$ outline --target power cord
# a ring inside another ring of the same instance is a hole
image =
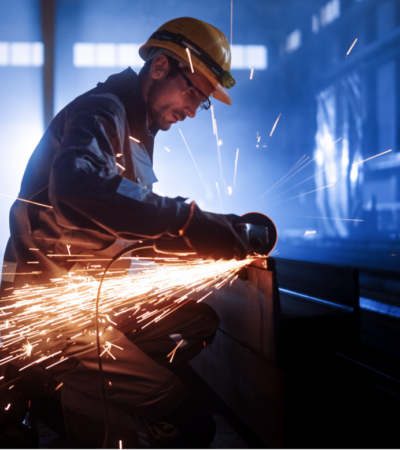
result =
[[[113,264],[120,258],[124,255],[133,251],[133,250],[138,251],[151,248],[152,250],[154,246],[148,246],[136,248],[137,244],[133,244],[116,254],[112,259],[105,269],[100,282],[97,295],[96,302],[96,337],[98,358],[98,362],[100,379],[104,409],[105,425],[104,439],[102,448],[105,449],[107,444],[108,439],[109,425],[109,420],[107,404],[105,392],[103,370],[101,358],[100,338],[99,333],[99,303],[101,290],[103,282],[108,271]]]

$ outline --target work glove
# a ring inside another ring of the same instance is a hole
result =
[[[217,260],[222,259],[229,260],[233,258],[240,259],[244,259],[247,254],[247,250],[244,244],[232,227],[231,222],[240,221],[240,217],[232,214],[229,216],[231,220],[227,220],[223,215],[202,211],[194,202],[191,205],[191,212],[187,222],[180,233],[188,245],[201,257],[205,259],[212,259]]]

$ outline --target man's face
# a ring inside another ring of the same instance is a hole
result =
[[[194,89],[189,89],[183,76],[177,72],[170,73],[171,69],[169,65],[168,60],[164,55],[159,55],[155,60],[150,70],[150,74],[153,80],[148,92],[147,101],[149,120],[149,124],[154,124],[160,129],[164,131],[168,130],[172,124],[178,121],[183,121],[187,116],[194,118],[200,103],[206,99],[199,92]],[[194,85],[208,97],[213,91],[213,87],[209,81],[202,75],[198,73],[193,73],[187,68],[181,69]]]

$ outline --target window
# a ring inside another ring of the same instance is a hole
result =
[[[340,17],[340,0],[330,0],[325,6],[321,8],[320,13],[320,22],[322,27],[327,25],[335,20]]]
[[[292,52],[296,50],[301,46],[302,40],[302,34],[300,29],[297,29],[291,33],[287,38],[286,40],[285,51],[288,52]]]
[[[267,48],[262,45],[250,45],[246,46],[240,45],[232,45],[232,62],[231,69],[245,69],[252,68],[261,70],[265,70],[268,66],[267,53]]]
[[[75,43],[73,47],[73,62],[75,67],[125,67],[129,66],[139,68],[143,66],[144,62],[139,55],[138,51],[142,44],[126,43],[115,44],[113,43]],[[265,70],[268,64],[267,57],[267,48],[262,45],[232,45],[232,69],[247,69],[252,68],[261,70]]]
[[[0,42],[0,66],[35,66],[39,67],[43,65],[44,57],[43,42]]]

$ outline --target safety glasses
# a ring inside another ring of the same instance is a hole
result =
[[[179,72],[186,81],[186,86],[187,84],[188,88],[189,95],[192,95],[196,100],[200,100],[200,104],[196,112],[199,112],[203,110],[208,110],[211,106],[211,102],[210,98],[205,95],[201,90],[197,88],[185,74],[183,71],[179,70]]]

